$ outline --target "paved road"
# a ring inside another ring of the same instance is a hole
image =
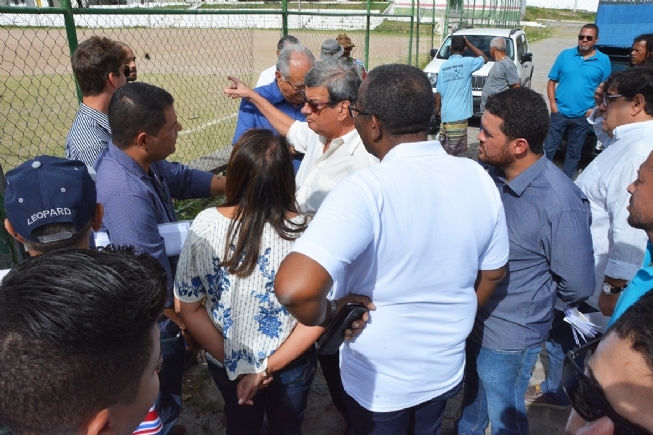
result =
[[[548,73],[556,58],[562,49],[571,47],[576,45],[576,35],[583,23],[561,22],[548,22],[547,24],[552,28],[551,33],[552,37],[530,44],[530,49],[533,54],[534,68],[532,83],[532,88],[543,95],[548,104],[548,100],[546,97],[546,87],[548,80]],[[478,119],[472,119],[469,124],[468,135],[469,150],[463,155],[476,160],[478,152],[478,141],[476,138],[480,123]],[[585,167],[582,163],[580,167]]]

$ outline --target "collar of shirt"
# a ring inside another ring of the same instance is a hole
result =
[[[387,153],[383,159],[384,162],[397,158],[414,157],[438,155],[445,156],[447,155],[439,141],[435,140],[436,141],[425,141],[402,143],[395,146]]]
[[[351,131],[340,137],[332,140],[330,144],[329,149],[325,154],[330,154],[342,145],[345,145],[347,150],[348,154],[353,155],[357,148],[363,144],[355,128],[351,130]],[[326,139],[320,135],[321,142],[326,144]]]
[[[276,76],[275,80],[269,84],[253,89],[267,100],[274,105],[279,103],[285,100],[283,96],[277,83]]]
[[[94,120],[98,125],[104,129],[110,134],[111,132],[110,126],[108,120],[108,116],[105,114],[83,103],[80,103],[79,112],[83,115]]]
[[[145,178],[149,180],[151,178],[135,160],[120,149],[116,146],[110,140],[107,150],[107,154],[123,167],[129,172],[141,178]]]
[[[602,54],[598,49],[594,48],[594,53],[589,57],[585,58],[583,54],[578,51],[578,48],[576,48],[574,55],[578,57],[581,57],[583,61],[597,61],[600,55]]]
[[[635,133],[639,130],[650,130],[653,126],[653,119],[648,121],[638,122],[623,125],[616,127],[613,131],[613,137],[614,141],[618,141],[621,138],[629,134]]]
[[[538,160],[509,182],[506,181],[505,175],[502,170],[495,168],[493,172],[493,178],[500,180],[501,184],[505,185],[513,191],[517,196],[521,196],[526,189],[539,175],[545,171],[547,167],[548,159],[543,155]]]

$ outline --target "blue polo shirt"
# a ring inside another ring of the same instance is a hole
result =
[[[262,128],[270,130],[277,134],[279,133],[274,129],[270,123],[256,107],[253,103],[243,99],[240,106],[238,117],[238,121],[232,143],[233,144],[239,139],[246,130],[253,128]],[[306,119],[305,115],[301,113],[302,105],[296,107],[285,100],[277,84],[276,79],[272,83],[253,89],[258,93],[276,108],[285,114],[296,120],[304,122]]]
[[[611,64],[608,56],[596,50],[594,55],[585,60],[576,47],[561,51],[550,71],[548,78],[558,83],[555,94],[556,103],[560,113],[568,118],[575,118],[584,116],[587,110],[595,106],[594,93],[599,84],[607,79],[611,72]]]
[[[464,57],[458,54],[453,54],[441,66],[438,78],[437,87],[437,92],[440,93],[442,99],[441,108],[441,118],[442,122],[452,122],[466,120],[473,115],[473,102],[471,78],[473,73],[482,68],[485,63],[483,57]]]
[[[653,246],[650,241],[648,243],[642,268],[637,272],[635,276],[619,298],[617,304],[608,324],[608,328],[632,305],[638,301],[643,295],[653,289],[653,266],[652,262]]]

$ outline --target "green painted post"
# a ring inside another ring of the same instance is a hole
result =
[[[71,2],[71,0],[61,0],[62,7],[64,10],[63,14],[64,16],[64,20],[71,58],[78,45],[77,37]],[[75,80],[78,100],[81,104],[82,98],[81,90],[79,84]]]
[[[413,32],[414,23],[415,9],[415,0],[411,0],[411,16],[410,21],[409,42],[408,61],[408,65],[412,65],[412,54]]]
[[[416,21],[417,19],[416,26],[416,47],[415,62],[415,66],[419,67],[419,62],[420,32],[420,0],[417,0]]]
[[[443,18],[443,21],[441,33],[441,41],[444,41],[447,35],[448,24],[449,10],[449,2],[446,2]]]
[[[434,37],[436,25],[435,24],[435,0],[432,0],[432,18],[431,41],[431,48],[434,48]]]
[[[367,0],[366,3],[367,14],[366,17],[366,24],[365,43],[364,58],[364,62],[365,68],[369,70],[369,54],[370,34],[370,30],[371,24],[370,26],[371,17],[370,19],[371,11],[371,0]]]
[[[284,36],[288,35],[288,0],[282,0],[282,32]]]

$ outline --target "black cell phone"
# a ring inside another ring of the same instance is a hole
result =
[[[318,340],[316,346],[318,355],[331,355],[336,353],[341,345],[344,341],[344,332],[351,327],[353,322],[361,318],[368,309],[360,303],[354,302],[350,302],[345,305],[337,315],[332,324]]]

